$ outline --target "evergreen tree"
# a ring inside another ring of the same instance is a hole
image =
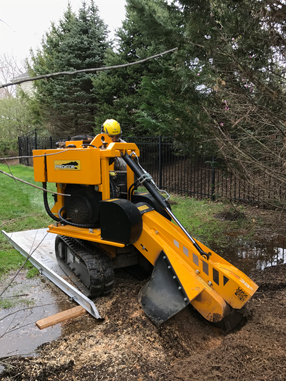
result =
[[[120,122],[124,135],[144,135],[150,131],[137,121],[137,116],[143,101],[141,94],[139,92],[143,77],[153,78],[160,77],[161,73],[164,69],[163,60],[165,63],[171,58],[165,57],[129,67],[100,73],[94,80],[95,93],[99,96],[98,107],[98,111],[96,117],[96,124],[98,128],[106,118],[115,118]],[[155,40],[153,35],[151,40],[144,30],[150,26],[144,24],[143,18],[146,11],[150,16],[154,13],[161,13],[163,20],[167,15],[164,10],[165,4],[164,0],[127,0],[126,11],[126,18],[121,28],[117,31],[118,45],[114,51],[109,50],[106,56],[105,65],[108,66],[130,63],[150,56],[173,47],[172,45],[164,43],[160,44],[159,40]],[[163,37],[166,41],[167,36]]]
[[[194,51],[195,44],[190,43],[189,24],[189,17],[194,15],[190,10],[186,12],[180,1],[166,2],[154,1],[162,11],[154,12],[146,7],[141,7],[140,21],[142,33],[153,45],[163,48],[178,47],[178,51],[165,61],[160,61],[162,68],[160,76],[152,78],[148,76],[144,77],[139,92],[143,101],[137,116],[139,122],[151,132],[164,135],[173,136],[176,140],[187,141],[195,141],[202,140],[207,133],[208,117],[205,113],[203,107],[208,101],[209,92],[202,78],[202,63]],[[195,24],[207,28],[201,20],[195,20]],[[191,38],[196,40],[191,32]],[[204,7],[204,1],[201,6]]]
[[[171,135],[175,134],[183,139],[190,138],[201,133],[201,129],[203,114],[199,106],[204,99],[205,94],[195,91],[196,81],[190,82],[186,87],[182,73],[181,64],[186,65],[186,50],[182,48],[184,41],[184,28],[182,12],[172,5],[163,0],[127,0],[126,11],[126,18],[121,29],[117,33],[119,44],[116,51],[109,51],[106,56],[105,65],[109,66],[132,62],[178,46],[180,50],[178,52],[149,61],[141,65],[100,73],[94,81],[95,91],[99,98],[98,110],[96,118],[96,124],[98,129],[104,119],[110,117],[116,118],[122,125],[124,134],[132,135],[159,134]],[[198,72],[193,71],[194,78]]]
[[[92,0],[88,6],[84,1],[77,15],[72,10],[70,5],[58,25],[52,23],[50,31],[45,34],[42,44],[42,49],[32,54],[32,65],[31,69],[32,75],[39,75],[63,71],[71,71],[98,67],[102,67],[105,50],[108,46],[107,39],[107,30],[105,25],[98,15],[98,9]],[[61,136],[87,133],[93,133],[94,125],[94,119],[97,109],[98,96],[93,91],[92,79],[96,74],[81,73],[74,76],[63,76],[35,82],[35,98],[39,103],[42,120],[52,134]]]

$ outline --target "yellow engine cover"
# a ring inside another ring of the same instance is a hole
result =
[[[33,157],[34,165],[34,175],[35,181],[44,182],[49,182],[71,184],[82,184],[97,185],[101,183],[100,158],[100,149],[84,149],[70,148],[67,150],[52,149],[48,150],[39,150],[33,151],[34,159]],[[41,155],[47,155],[42,157],[35,157]]]

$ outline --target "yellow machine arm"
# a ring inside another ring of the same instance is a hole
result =
[[[182,308],[190,302],[203,317],[212,322],[219,322],[230,313],[229,305],[234,309],[241,309],[257,289],[257,285],[247,276],[218,255],[199,242],[195,241],[202,249],[210,254],[209,260],[203,257],[192,243],[177,226],[153,210],[143,215],[143,231],[139,239],[134,245],[155,267],[153,271],[157,271],[156,267],[160,266],[159,270],[163,275],[160,288],[152,278],[140,295],[142,304],[152,295],[155,300],[166,299],[166,292],[163,286],[167,282],[177,293],[176,304],[180,299]],[[158,313],[158,308],[155,314],[148,310],[147,315],[154,314],[153,319],[159,325],[166,316],[166,305],[170,305],[167,313],[172,315],[172,300],[167,300],[162,312]],[[178,312],[175,304],[174,311]]]

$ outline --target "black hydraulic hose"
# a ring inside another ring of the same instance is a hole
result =
[[[65,224],[77,227],[84,228],[97,228],[98,226],[99,225],[87,224],[76,224],[64,219],[61,215],[61,213],[64,209],[65,207],[64,206],[59,210],[58,214],[59,218],[54,215],[51,211],[48,203],[47,192],[44,191],[43,194],[44,204],[47,214],[54,220],[58,222],[61,222]],[[116,196],[116,186],[112,180],[111,178],[110,180],[110,186],[111,198],[117,197]],[[47,184],[48,183],[44,182],[42,184],[44,189],[47,189]]]
[[[54,220],[58,222],[60,222],[60,219],[55,216],[51,211],[48,203],[48,199],[47,192],[43,191],[43,194],[44,204],[47,214]],[[47,189],[47,183],[45,182],[42,183],[44,189]]]
[[[136,187],[136,183],[138,182],[137,180],[129,187],[128,192],[128,199],[131,200],[131,198],[134,192],[135,188],[137,189]]]
[[[144,180],[144,185],[149,192],[163,209],[169,208],[165,200],[161,198],[161,197],[156,188],[150,181],[151,180]],[[132,170],[137,177],[139,178],[144,175],[144,173],[141,169],[132,159],[128,154],[126,154],[122,156],[122,157],[127,164]]]
[[[98,225],[86,224],[77,224],[72,222],[65,219],[61,216],[62,211],[66,208],[65,207],[64,205],[59,211],[58,214],[60,219],[59,221],[63,222],[65,224],[77,227],[84,228],[94,228],[98,227]]]
[[[93,228],[98,226],[83,224],[76,224],[66,220],[61,216],[61,214],[62,210],[63,212],[64,206],[59,210],[58,214],[59,218],[54,215],[51,211],[49,206],[47,196],[47,192],[44,191],[43,194],[44,200],[44,204],[47,214],[54,220],[58,222],[63,222],[63,223],[77,227],[88,228]],[[46,189],[47,189],[47,182],[43,183],[43,188]]]
[[[177,224],[191,241],[200,254],[207,259],[209,259],[210,253],[205,253],[190,234],[187,231],[176,217],[170,210],[168,205],[164,199],[162,199],[155,186],[150,180],[151,179],[146,178],[143,184],[149,192],[154,198],[158,203],[169,215]],[[145,174],[142,170],[132,158],[131,155],[126,154],[121,156],[127,164],[138,178],[142,178]]]

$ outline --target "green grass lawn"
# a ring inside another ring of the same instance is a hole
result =
[[[43,203],[43,195],[42,191],[15,180],[1,173],[0,174],[0,214],[1,218],[0,223],[1,230],[8,232],[19,231],[47,227],[51,220],[46,214]],[[24,260],[23,256],[13,249],[4,236],[0,233],[0,279],[3,274],[11,270],[17,269]],[[33,168],[27,167],[21,165],[13,166],[9,169],[6,165],[0,164],[0,170],[10,173],[10,169],[14,176],[36,185],[41,186],[41,184],[35,182],[33,178]],[[34,268],[28,274],[34,273]],[[27,267],[33,267],[29,263]]]
[[[246,217],[243,206],[234,206],[230,204],[221,202],[215,202],[208,200],[197,200],[193,198],[185,197],[171,197],[174,203],[172,206],[172,210],[189,233],[206,245],[215,251],[219,248],[223,249],[229,245],[229,241],[228,232],[236,232],[239,236],[243,236],[244,239],[248,239],[254,235],[256,225],[259,224],[259,221],[254,221]],[[225,216],[225,219],[218,217]]]

